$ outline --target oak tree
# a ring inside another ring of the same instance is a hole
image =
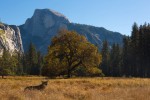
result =
[[[98,67],[101,62],[101,56],[99,52],[98,53],[98,48],[94,45],[87,41],[87,40],[84,36],[80,35],[77,33],[73,31],[61,30],[58,34],[58,35],[53,38],[51,42],[51,44],[48,49],[48,53],[45,58],[46,63],[45,61],[44,71],[45,69],[44,73],[47,73],[48,76],[64,74],[67,74],[68,79],[70,76],[71,78],[72,73],[75,69],[83,67],[87,69],[89,70],[87,72],[91,70],[92,71],[96,71],[91,73],[100,72],[102,71],[97,71],[101,69],[98,69]],[[90,69],[94,68],[93,69],[93,70]]]

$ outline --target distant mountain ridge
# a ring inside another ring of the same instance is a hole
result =
[[[114,32],[104,29],[106,28],[101,27],[97,27],[89,25],[79,24],[72,23],[68,25],[68,30],[74,30],[83,35],[92,43],[100,47],[98,48],[101,48],[102,44],[102,43],[105,39],[106,40],[108,41],[111,46],[113,43],[119,43],[117,44],[122,45],[122,43],[123,35],[122,35],[118,32]]]
[[[36,9],[32,17],[27,19],[25,23],[25,24],[19,26],[21,32],[24,49],[26,51],[30,42],[32,42],[36,45],[37,49],[38,50],[42,52],[44,55],[47,51],[47,48],[50,43],[50,39],[57,34],[57,32],[61,29],[73,30],[76,31],[80,34],[84,35],[90,42],[96,45],[101,49],[102,41],[107,40],[111,46],[113,43],[117,43],[121,45],[122,45],[123,35],[119,34],[121,33],[109,31],[104,28],[100,27],[96,27],[88,25],[79,24],[73,23],[70,22],[69,19],[62,14],[57,12],[53,10],[47,9]]]

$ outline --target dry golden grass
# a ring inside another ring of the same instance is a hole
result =
[[[47,87],[45,90],[41,91],[36,90],[32,91],[24,91],[24,87],[32,85],[37,85],[41,83],[41,80],[44,80],[44,77],[9,77],[6,79],[0,79],[0,100],[150,100],[150,79],[130,78],[84,78],[64,79],[49,79],[49,82]]]

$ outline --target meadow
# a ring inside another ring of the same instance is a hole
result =
[[[150,79],[146,78],[113,78],[109,77],[103,78],[81,78],[61,79],[48,79],[48,86],[42,91],[35,90],[31,91],[24,91],[24,88],[28,86],[35,85],[39,85],[43,79],[44,81],[46,77],[20,77],[16,76],[18,77],[8,77],[5,79],[0,79],[0,100],[150,100]]]

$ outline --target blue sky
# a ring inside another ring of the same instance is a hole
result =
[[[119,32],[123,34],[130,35],[131,33],[131,28],[134,22],[137,22],[140,26],[140,24],[144,24],[145,22],[149,23],[150,21],[150,0],[1,0],[0,7],[0,17],[1,21],[10,24],[20,25],[24,23],[26,19],[31,17],[33,14],[34,10],[38,8],[38,9],[49,8],[59,12],[63,14],[72,22],[97,26],[100,27],[104,27],[109,30]]]

